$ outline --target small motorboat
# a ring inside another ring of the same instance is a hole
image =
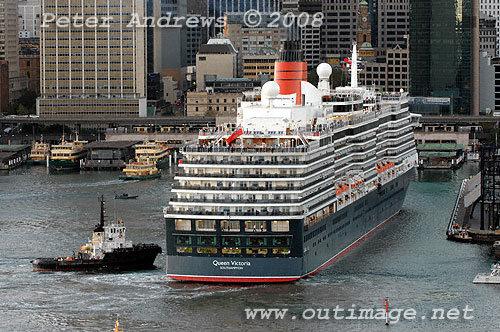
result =
[[[473,283],[478,284],[500,284],[500,263],[496,263],[491,266],[491,272],[490,274],[484,273],[478,274],[475,278],[473,282]]]
[[[134,199],[138,198],[138,195],[129,195],[128,193],[116,194],[115,192],[115,199]]]

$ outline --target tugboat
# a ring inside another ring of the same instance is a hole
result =
[[[499,263],[493,264],[491,267],[491,272],[490,274],[484,273],[478,274],[475,278],[473,282],[475,284],[500,284],[500,261]]]
[[[84,271],[107,270],[138,270],[154,268],[154,263],[156,256],[162,252],[161,247],[155,244],[137,244],[133,245],[131,241],[126,241],[125,237],[126,231],[122,221],[105,225],[105,202],[102,195],[100,199],[101,208],[100,223],[96,225],[91,238],[86,245],[80,247],[78,254],[70,257],[40,258],[31,261],[34,271]]]

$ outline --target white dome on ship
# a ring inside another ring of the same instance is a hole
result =
[[[322,79],[327,79],[331,76],[332,72],[332,66],[327,63],[321,63],[317,68],[317,73],[319,78]]]
[[[261,93],[263,97],[272,98],[274,98],[278,96],[280,92],[280,88],[279,84],[274,81],[269,81],[265,83],[262,88]]]

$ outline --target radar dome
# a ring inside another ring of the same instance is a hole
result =
[[[280,88],[279,84],[274,81],[269,81],[265,83],[262,88],[262,96],[268,98],[274,98],[278,96],[280,92]]]
[[[329,79],[332,73],[332,66],[326,63],[321,63],[317,68],[317,73],[319,78],[322,79]]]

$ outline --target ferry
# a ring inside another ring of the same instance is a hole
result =
[[[132,161],[126,165],[122,172],[123,174],[119,176],[119,180],[144,180],[160,178],[161,176],[161,171],[156,167],[156,163],[149,159],[144,159],[140,161]]]
[[[286,41],[275,66],[275,80],[264,84],[259,94],[247,92],[237,112],[236,128],[229,125],[202,129],[197,140],[182,147],[183,160],[175,177],[169,206],[164,208],[167,247],[166,274],[174,280],[225,283],[258,283],[289,282],[313,275],[323,269],[399,213],[405,198],[411,173],[417,165],[418,159],[413,133],[419,118],[409,112],[409,98],[407,92],[382,93],[373,89],[358,86],[357,46],[353,44],[351,86],[330,89],[332,67],[328,64],[320,64],[317,69],[319,83],[317,87],[307,82],[307,64],[303,59],[298,42]]]
[[[50,144],[42,142],[34,142],[32,146],[29,163],[35,165],[37,165],[45,163],[47,159],[50,155],[51,147],[50,149]]]
[[[166,167],[168,164],[169,148],[165,143],[159,142],[156,140],[145,140],[144,142],[135,146],[135,159],[140,162],[150,160],[154,162],[158,168],[162,169]]]
[[[86,156],[86,152],[83,146],[89,142],[85,141],[79,141],[77,134],[75,141],[71,142],[65,140],[64,135],[61,143],[57,145],[53,145],[50,153],[49,168],[54,171],[75,170],[80,168],[80,161]]]

